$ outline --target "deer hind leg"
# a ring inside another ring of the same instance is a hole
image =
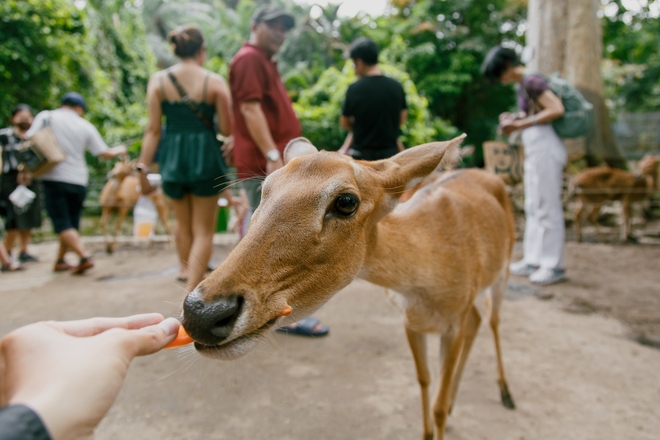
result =
[[[460,328],[449,333],[441,335],[441,341],[442,367],[440,377],[440,383],[438,392],[433,409],[438,440],[443,440],[447,417],[449,413],[449,400],[454,374],[464,342],[465,336],[464,327],[466,323],[461,323]]]
[[[450,394],[449,407],[449,413],[451,414],[455,401],[458,389],[464,368],[470,351],[479,329],[481,322],[481,317],[477,308],[473,305],[468,313],[465,326],[465,337],[461,351],[460,357],[455,371]]]
[[[429,403],[429,388],[431,380],[430,374],[427,363],[426,346],[426,337],[423,333],[415,332],[406,326],[406,333],[413,356],[417,373],[418,380],[421,389],[423,424],[424,431],[423,440],[433,440],[434,432],[434,427],[431,419],[431,415]]]
[[[595,230],[601,241],[606,242],[607,240],[604,234],[601,230],[600,226],[598,222],[598,218],[603,204],[602,202],[593,205],[588,216],[589,223],[594,226]]]
[[[577,208],[574,214],[574,225],[576,237],[576,240],[579,244],[582,240],[581,235],[581,217],[584,210],[585,205],[583,201],[579,199],[579,203]]]
[[[505,295],[508,284],[508,270],[504,269],[498,280],[494,283],[490,290],[492,296],[486,296],[487,300],[486,305],[490,315],[489,319],[494,339],[498,371],[498,382],[500,389],[502,403],[506,408],[515,409],[515,404],[509,391],[505,375],[502,358],[499,334],[499,311]]]
[[[128,212],[129,207],[125,206],[121,206],[118,210],[118,214],[116,222],[113,240],[111,244],[111,252],[113,251],[116,245],[117,237],[121,229],[122,224]]]
[[[107,253],[110,254],[112,253],[112,249],[109,242],[107,232],[107,225],[110,213],[111,208],[105,206],[102,208],[102,212],[100,220],[100,224],[102,232]]]

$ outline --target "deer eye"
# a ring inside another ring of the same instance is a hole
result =
[[[359,205],[359,200],[357,196],[353,194],[340,194],[334,201],[332,209],[335,214],[341,217],[349,217],[355,214]]]

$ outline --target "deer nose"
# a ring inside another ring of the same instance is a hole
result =
[[[216,299],[211,302],[204,302],[201,298],[196,289],[187,296],[184,302],[183,309],[183,323],[184,327],[190,336],[196,341],[205,345],[217,345],[227,338],[230,334],[233,328],[237,318],[241,312],[244,300],[241,296],[233,295]]]

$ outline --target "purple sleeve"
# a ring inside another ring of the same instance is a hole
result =
[[[547,79],[541,75],[536,74],[526,75],[522,82],[522,85],[527,94],[532,100],[536,100],[547,90],[549,90],[549,87]]]

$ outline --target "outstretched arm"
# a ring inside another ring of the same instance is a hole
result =
[[[60,322],[41,322],[20,328],[6,335],[0,342],[0,405],[26,405],[38,414],[54,440],[74,439],[91,433],[112,405],[119,391],[133,357],[156,353],[175,338],[180,325],[175,318],[164,320],[160,314],[146,314],[122,318],[96,318],[78,321]]]

